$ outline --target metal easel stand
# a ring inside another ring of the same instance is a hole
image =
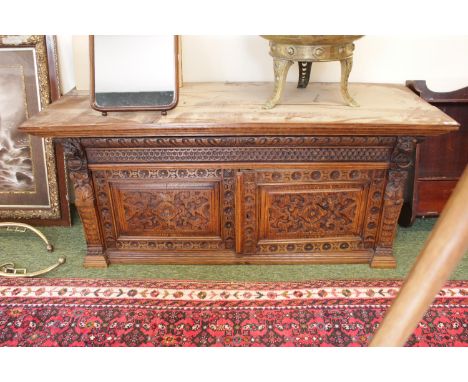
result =
[[[42,275],[51,271],[56,268],[60,265],[65,263],[66,259],[65,257],[60,257],[55,264],[40,270],[32,272],[28,272],[26,268],[16,268],[13,262],[11,262],[0,264],[0,277],[33,277]],[[0,222],[0,228],[5,228],[9,231],[22,232],[26,232],[27,229],[33,232],[43,240],[46,245],[47,251],[52,252],[54,247],[49,242],[45,235],[37,229],[27,224],[22,223],[10,222]]]

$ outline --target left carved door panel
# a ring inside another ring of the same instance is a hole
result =
[[[234,171],[214,168],[176,168],[144,167],[146,168],[104,169],[94,170],[93,173],[101,222],[107,249],[120,250],[166,252],[204,252],[234,249]]]

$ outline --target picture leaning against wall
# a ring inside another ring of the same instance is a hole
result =
[[[70,216],[67,199],[67,191],[62,149],[51,140],[35,137],[19,132],[18,127],[27,119],[35,114],[59,97],[55,40],[52,36],[31,35],[25,36],[0,36],[0,221],[23,221],[31,224],[46,225],[70,225]]]

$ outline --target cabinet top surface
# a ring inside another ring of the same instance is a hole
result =
[[[349,87],[350,93],[361,106],[353,108],[343,104],[338,83],[311,83],[307,89],[297,89],[295,83],[288,83],[282,97],[281,104],[270,110],[263,110],[262,106],[272,93],[273,83],[186,83],[180,90],[178,106],[164,116],[159,112],[109,112],[106,117],[91,108],[88,95],[76,92],[66,95],[23,124],[20,130],[36,135],[47,137],[171,136],[250,135],[412,135],[416,136],[435,135],[455,130],[459,127],[456,121],[418,97],[403,85],[389,84],[369,84],[351,83]]]

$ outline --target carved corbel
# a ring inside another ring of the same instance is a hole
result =
[[[384,195],[382,218],[379,230],[378,238],[376,244],[375,253],[371,262],[371,267],[382,268],[396,268],[396,260],[393,254],[392,246],[396,231],[398,219],[404,200],[404,192],[408,176],[408,172],[413,163],[414,152],[417,141],[414,137],[398,137],[396,144],[391,156],[390,166],[387,183]]]
[[[71,138],[61,140],[64,150],[67,162],[67,167],[69,172],[69,176],[74,188],[75,194],[75,204],[83,224],[87,246],[87,253],[84,264],[85,267],[107,267],[108,263],[107,258],[104,253],[104,243],[100,227],[96,200],[91,175],[88,169],[86,155],[81,144],[79,139]]]

